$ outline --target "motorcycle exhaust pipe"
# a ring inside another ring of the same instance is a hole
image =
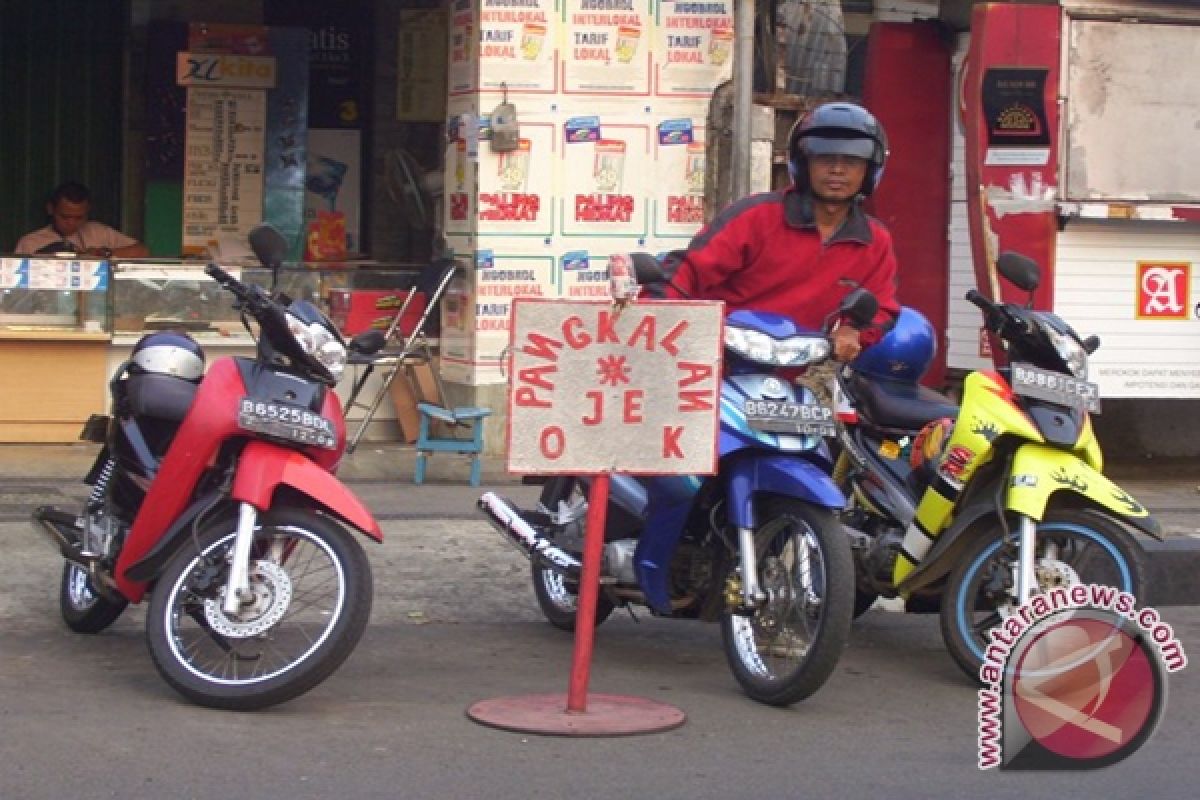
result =
[[[488,520],[504,539],[518,547],[525,556],[531,560],[544,564],[571,579],[578,580],[582,564],[576,557],[557,547],[524,519],[519,511],[506,500],[492,492],[487,492],[478,500],[478,506]]]
[[[67,560],[88,568],[92,560],[82,554],[81,547],[80,530],[78,526],[78,518],[73,514],[44,505],[33,512],[33,518],[58,546],[61,556]]]

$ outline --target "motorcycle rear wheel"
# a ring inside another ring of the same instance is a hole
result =
[[[571,581],[553,569],[534,563],[532,567],[532,578],[535,595],[539,606],[546,619],[554,626],[569,633],[575,631],[578,606],[578,583]],[[614,609],[613,603],[601,593],[597,597],[594,625],[598,626],[608,619]]]
[[[251,548],[251,589],[255,599],[235,615],[227,615],[221,607],[228,576],[227,558],[235,541],[236,525],[230,518],[212,524],[199,533],[196,546],[187,546],[173,557],[155,585],[147,614],[147,638],[155,666],[166,682],[191,701],[207,707],[237,710],[257,710],[295,698],[327,679],[349,656],[367,626],[372,600],[372,580],[369,564],[360,544],[345,529],[322,515],[295,509],[280,509],[261,516]]]
[[[109,599],[96,592],[86,569],[70,561],[64,564],[60,585],[60,611],[65,624],[75,633],[92,634],[98,633],[109,627],[123,613],[128,603],[123,599]]]
[[[724,651],[735,678],[752,699],[770,705],[786,707],[815,693],[832,673],[848,639],[854,603],[854,571],[850,546],[836,517],[829,511],[791,498],[774,496],[761,504],[758,510],[761,525],[755,533],[759,585],[768,595],[768,601],[752,615],[723,611],[721,622]]]
[[[1037,525],[1036,536],[1039,567],[1039,590],[1045,592],[1060,585],[1047,582],[1057,576],[1074,576],[1080,583],[1113,586],[1142,600],[1145,592],[1145,571],[1139,545],[1122,526],[1104,514],[1094,510],[1062,508],[1050,510]],[[989,630],[1002,623],[1005,614],[1015,610],[1014,589],[1011,578],[1014,555],[1007,552],[1003,534],[996,524],[994,530],[981,533],[963,554],[949,576],[940,611],[941,629],[948,651],[967,676],[979,684]],[[1055,545],[1054,559],[1042,563],[1050,554],[1046,548]]]

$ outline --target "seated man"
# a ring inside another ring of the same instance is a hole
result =
[[[19,239],[14,252],[27,255],[59,252],[72,250],[79,254],[107,258],[114,257],[135,258],[148,257],[149,251],[142,243],[102,223],[89,220],[90,193],[86,186],[74,181],[63,183],[54,190],[46,207],[52,223]]]

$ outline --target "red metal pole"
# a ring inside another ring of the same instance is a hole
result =
[[[577,607],[574,652],[567,701],[567,712],[586,713],[586,700],[593,646],[600,566],[603,545],[610,477],[609,473],[602,473],[594,477],[589,494],[589,506],[585,524],[585,538]]]

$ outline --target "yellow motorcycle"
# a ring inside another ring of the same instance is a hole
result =
[[[934,357],[936,337],[927,319],[905,307],[887,336],[837,373],[833,391],[839,424],[835,479],[850,499],[842,520],[851,539],[856,565],[856,616],[864,613],[879,596],[903,598],[908,612],[940,612],[942,635],[951,654],[965,673],[979,680],[990,631],[1037,595],[1078,583],[1110,586],[1141,599],[1145,588],[1144,554],[1134,531],[1161,539],[1160,527],[1142,504],[1102,474],[1103,458],[1088,413],[1100,409],[1097,386],[1087,381],[1088,355],[1100,345],[1096,336],[1084,340],[1058,315],[1011,303],[994,302],[972,289],[966,298],[983,311],[987,328],[1004,343],[1009,365],[994,371],[975,371],[965,378],[960,407],[917,382]],[[1040,278],[1037,264],[1023,256],[1007,252],[996,261],[999,272],[1019,289],[1032,293]]]

